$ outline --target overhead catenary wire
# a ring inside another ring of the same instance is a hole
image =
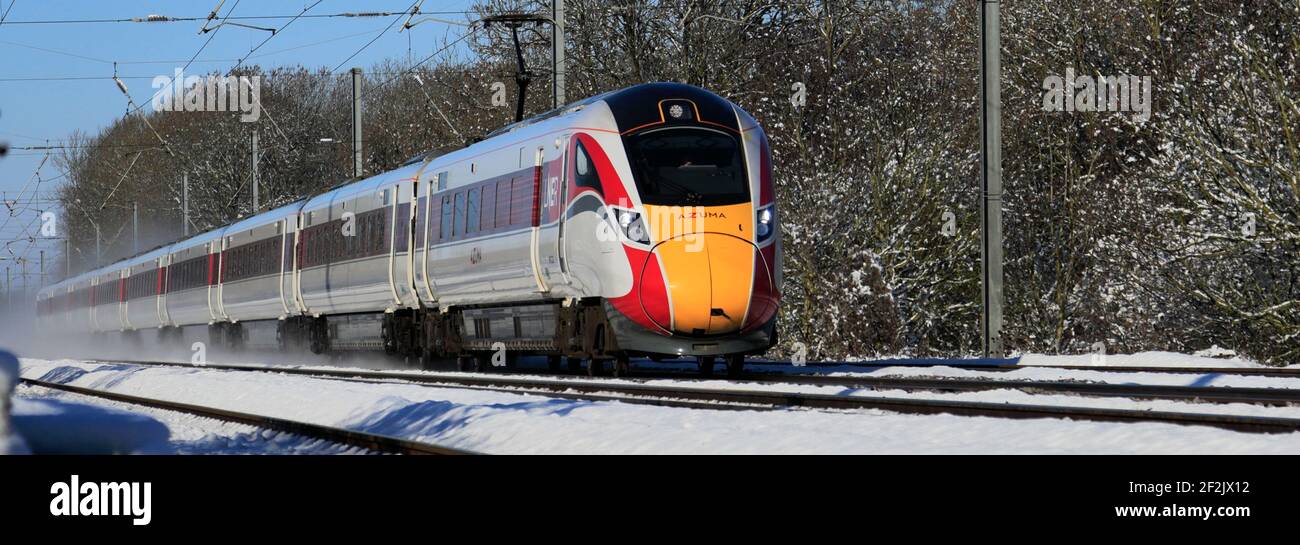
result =
[[[378,34],[359,49],[350,55],[331,70],[331,73],[337,73],[339,69],[379,39],[385,34],[402,18],[401,16],[413,11],[419,2],[418,0],[410,5],[404,12],[396,18]]]
[[[278,34],[288,27],[311,9],[320,4],[324,0],[315,0],[317,1],[303,8],[302,12],[287,22],[278,29],[272,31],[272,34],[264,39],[261,43],[254,47],[231,68],[227,72],[227,76],[242,65],[244,61]]]
[[[69,19],[27,20],[9,21],[2,23],[8,25],[45,25],[68,24],[113,24],[198,22],[206,20],[208,16],[160,16],[155,18],[134,17],[128,18]],[[298,15],[294,14],[234,16],[228,18],[235,21],[252,20],[265,20],[301,18],[308,19],[339,18],[362,18],[383,17],[408,14],[409,9],[402,11],[342,12],[338,13]],[[428,15],[472,15],[476,12],[470,10],[446,10],[436,11],[420,12]]]
[[[83,144],[75,143],[52,144],[47,141],[46,145],[20,146],[21,150],[46,152],[57,149],[105,148],[119,148],[134,152],[131,162],[100,208],[110,207],[108,200],[119,190],[143,152],[149,149],[159,149],[157,143],[124,144],[116,143]],[[374,32],[378,29],[380,33],[343,61],[345,64],[374,44],[393,27],[395,23],[391,22],[383,28],[349,34],[340,37],[299,45],[268,53],[258,54],[269,41],[271,37],[263,40],[240,59],[235,60],[236,64],[230,70],[236,70],[245,62],[251,59],[304,48]],[[153,79],[155,76],[137,76],[122,74],[114,76],[57,76],[0,78],[0,81],[38,81],[42,80],[67,81],[77,81],[81,80],[94,81],[106,79],[114,80],[127,97],[132,113],[142,111],[144,104],[137,104],[124,88],[123,80],[140,80]],[[471,29],[463,35],[403,70],[397,71],[378,71],[370,73],[378,77],[390,77],[377,85],[382,87],[401,77],[412,73],[421,66],[474,35],[478,31],[471,26],[475,23],[470,23]],[[53,54],[107,64],[113,62],[90,55],[81,55],[77,53],[10,42],[11,45],[47,52]],[[206,47],[201,47],[186,61],[186,66],[196,62],[221,62],[221,59],[211,59],[197,60]],[[143,120],[164,148],[170,148],[170,143],[153,126],[148,120]],[[293,23],[296,19],[313,17],[307,11],[321,2],[317,1],[293,16],[288,16],[289,23]],[[293,142],[276,123],[274,114],[262,105],[270,120],[292,148]],[[174,61],[138,60],[134,61],[123,61],[122,64],[143,64],[166,63]],[[402,16],[409,12],[386,12],[387,15]],[[237,19],[229,15],[239,3],[235,1],[235,6],[225,13],[228,18]],[[177,144],[181,147],[200,145],[196,143]],[[377,16],[373,14],[356,14],[348,16]],[[215,27],[205,43],[210,43]],[[343,14],[325,14],[325,16],[340,16]],[[450,13],[466,14],[471,12],[446,12]],[[35,202],[32,198],[22,203]],[[30,139],[40,141],[37,137]],[[14,199],[15,205],[20,202]]]

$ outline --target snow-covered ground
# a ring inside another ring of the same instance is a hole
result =
[[[620,403],[555,399],[539,395],[423,386],[398,382],[374,384],[275,374],[97,364],[66,360],[23,360],[23,376],[136,395],[161,398],[410,438],[462,449],[496,453],[1300,453],[1300,434],[1264,435],[1176,425],[1079,422],[1055,419],[1015,420],[934,415],[904,415],[873,411],[820,411],[808,410],[736,411],[669,408]],[[692,382],[701,386],[725,386],[751,389],[766,388],[824,393],[1121,407],[1300,417],[1300,409],[1137,401],[1054,395],[1031,395],[1008,390],[955,394],[855,391],[813,386],[734,384],[720,381]],[[988,373],[993,378],[1029,378],[1018,373],[1099,373],[1123,382],[1196,383],[1197,376],[1033,369],[1006,373]],[[889,367],[870,374],[936,374],[933,368]],[[1273,387],[1299,387],[1294,379],[1249,377]],[[948,368],[936,371],[953,374],[982,372]],[[189,437],[188,432],[172,430],[174,436]]]
[[[153,421],[162,424],[169,433],[144,448],[132,449],[131,453],[224,454],[343,454],[363,452],[350,447],[251,426],[177,412],[151,408],[35,386],[22,385],[15,393],[14,412],[24,417],[44,415],[67,422],[69,418],[85,418],[88,412],[94,416],[94,424],[105,434],[121,434],[126,427],[125,422]],[[87,453],[84,444],[69,446],[69,453]]]
[[[1131,354],[1100,354],[1060,355],[1026,354],[1020,355],[1018,363],[1022,365],[1081,365],[1103,367],[1137,366],[1148,367],[1216,367],[1233,368],[1264,367],[1254,361],[1240,358],[1232,351],[1216,347],[1191,354],[1156,351]],[[1293,365],[1289,367],[1300,367],[1300,365]]]

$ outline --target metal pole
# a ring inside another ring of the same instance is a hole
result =
[[[138,202],[132,202],[133,210],[132,222],[133,232],[133,236],[132,255],[139,254],[138,220]]]
[[[186,172],[183,176],[182,201],[183,227],[183,235],[187,237],[189,236],[189,212],[188,189],[188,175]]]
[[[70,277],[70,271],[71,267],[70,264],[71,260],[70,243],[70,237],[65,239],[65,250],[64,254],[65,268],[65,279]]]
[[[46,285],[45,278],[45,251],[41,249],[39,253],[40,257],[39,266],[39,285],[42,289]]]
[[[564,16],[564,0],[553,0],[552,4],[553,32],[553,67],[553,107],[558,108],[566,104],[565,89],[565,39]]]
[[[358,67],[351,68],[352,80],[352,109],[354,172],[354,176],[359,178],[363,175],[362,152],[362,113],[361,94],[362,70]]]
[[[1001,335],[1003,312],[1003,264],[1001,156],[999,0],[981,0],[981,134],[982,183],[981,218],[983,309],[983,351],[985,357],[1004,357],[1004,348]]]
[[[101,234],[99,225],[95,223],[96,241],[96,259],[95,266],[98,266],[102,260],[101,241]]]
[[[251,138],[251,147],[252,151],[251,164],[252,206],[252,210],[254,214],[259,210],[259,194],[258,163],[258,132],[253,130]]]

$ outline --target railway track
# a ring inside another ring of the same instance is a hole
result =
[[[818,394],[759,390],[636,383],[621,381],[566,378],[544,379],[505,375],[459,374],[347,369],[318,369],[210,364],[201,366],[183,363],[114,360],[101,363],[161,366],[230,371],[275,373],[331,379],[376,382],[404,382],[433,386],[484,389],[517,393],[528,392],[561,398],[717,409],[772,409],[796,407],[841,410],[879,410],[909,414],[944,414],[1006,418],[1062,418],[1091,421],[1120,422],[1149,422],[1206,426],[1252,433],[1288,433],[1300,431],[1300,418],[1287,418],[1162,411],[900,398]],[[1076,383],[1028,383],[1036,386],[1057,384],[1063,387],[1109,387],[1115,392],[1134,385],[1103,385]],[[928,388],[954,387],[928,383],[912,385]],[[1165,387],[1137,385],[1148,389]],[[1278,402],[1276,395],[1268,401]]]
[[[890,367],[945,367],[981,371],[1012,371],[1030,369],[1051,369],[1127,373],[1202,374],[1213,374],[1291,378],[1300,378],[1300,368],[1232,367],[1192,367],[1124,366],[1054,365],[1022,365],[1006,362],[976,363],[957,363],[941,360],[900,360],[896,362],[812,362],[801,365],[809,368],[848,367],[875,369]],[[760,365],[792,365],[788,362],[753,362]]]
[[[839,387],[857,389],[945,392],[963,392],[1013,389],[1033,393],[1068,394],[1095,397],[1114,397],[1135,399],[1219,403],[1243,403],[1272,406],[1283,406],[1300,403],[1300,389],[1223,387],[1200,387],[1055,381],[998,380],[951,378],[870,377],[844,376],[792,375],[780,376],[753,374],[745,376],[738,380],[763,383],[796,384]]]
[[[381,453],[436,455],[473,454],[466,451],[417,442],[390,436],[356,431],[346,429],[204,406],[143,397],[22,377],[21,382],[30,385],[131,404],[172,411],[275,430],[365,449]]]

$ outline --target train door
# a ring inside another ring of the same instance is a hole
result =
[[[294,314],[293,310],[294,306],[291,301],[293,272],[296,268],[295,263],[296,256],[294,238],[296,234],[291,232],[297,214],[279,220],[278,230],[281,240],[281,265],[278,277],[277,288],[282,311],[282,316],[287,317]]]
[[[533,253],[534,264],[539,280],[539,288],[544,292],[552,290],[555,286],[568,284],[562,246],[564,230],[564,215],[567,199],[567,183],[565,171],[568,135],[555,139],[553,146],[540,146],[536,149],[535,168],[541,169],[538,176],[539,190],[538,216]]]
[[[305,230],[308,225],[305,205],[290,219],[294,224],[292,243],[292,266],[290,270],[291,308],[300,314],[308,314],[309,310],[305,303],[302,292],[302,272],[306,250]]]
[[[207,289],[209,314],[211,322],[219,322],[225,319],[221,303],[221,275],[223,267],[222,259],[225,242],[225,237],[220,235],[217,239],[205,245],[208,255],[209,264],[208,273],[209,284]]]
[[[378,197],[383,204],[389,207],[390,226],[387,232],[389,254],[388,273],[388,282],[393,304],[397,307],[414,307],[417,303],[411,288],[412,283],[411,258],[413,253],[412,232],[414,202],[411,198],[413,194],[405,184],[415,185],[415,177],[380,187]]]
[[[170,317],[167,311],[166,300],[168,287],[171,259],[170,253],[167,253],[156,260],[157,272],[157,296],[155,300],[160,327],[170,325]]]
[[[432,293],[429,289],[427,272],[429,216],[431,197],[431,187],[435,182],[435,176],[427,169],[434,157],[431,153],[423,162],[411,181],[409,188],[401,190],[409,211],[410,221],[407,230],[410,250],[404,260],[407,270],[405,276],[399,279],[410,293],[408,306],[418,306],[421,301],[432,303]]]
[[[426,303],[431,304],[437,302],[430,262],[432,258],[431,248],[436,241],[434,236],[438,231],[441,214],[441,196],[434,196],[439,191],[446,188],[447,171],[433,173],[422,173],[415,187],[418,202],[414,228],[414,238],[412,262],[412,271],[413,283],[417,296]]]
[[[119,304],[117,304],[119,328],[121,330],[127,330],[132,329],[129,317],[129,303],[126,296],[127,280],[131,274],[131,268],[128,267],[123,270],[119,271],[117,280],[118,286],[117,295]]]
[[[95,277],[90,280],[88,307],[89,311],[89,317],[90,331],[100,331],[98,316],[96,296],[98,292],[99,278]]]

